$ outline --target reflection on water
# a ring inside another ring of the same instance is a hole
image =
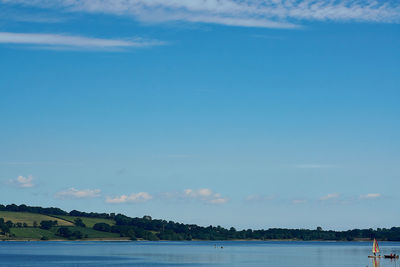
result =
[[[358,267],[392,267],[397,266],[397,261],[386,259],[371,259],[367,257],[371,250],[371,243],[347,242],[234,242],[196,242],[191,242],[0,242],[0,266],[133,266],[186,266],[190,265],[201,266],[243,266],[306,267]],[[381,242],[381,250],[385,253],[393,253],[400,254],[400,244],[389,242]]]
[[[380,260],[375,258],[372,259],[373,263],[373,266],[375,267],[379,267],[380,263]]]

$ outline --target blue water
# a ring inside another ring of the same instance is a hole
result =
[[[367,258],[371,251],[371,243],[349,242],[251,242],[244,241],[208,242],[196,242],[191,242],[0,242],[0,266],[262,266],[285,267],[347,267],[374,267],[372,260]],[[393,253],[400,254],[400,243],[381,242],[380,246],[383,253]],[[383,259],[378,263],[380,267],[400,266],[400,262]]]

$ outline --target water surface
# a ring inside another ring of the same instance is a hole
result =
[[[358,267],[374,267],[372,260],[367,258],[371,251],[371,243],[349,242],[265,242],[253,241],[193,242],[48,242],[0,242],[0,266],[262,266],[285,267]],[[400,243],[381,242],[380,246],[383,253],[393,253],[400,254]],[[392,267],[400,265],[398,261],[382,259],[377,264],[381,267]]]

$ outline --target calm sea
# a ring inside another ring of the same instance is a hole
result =
[[[366,257],[371,253],[371,243],[345,242],[238,242],[231,242],[0,242],[0,266],[255,266],[296,267],[374,267],[374,262]],[[380,246],[383,253],[393,253],[400,254],[400,243],[381,242]],[[379,267],[400,266],[400,262],[382,259],[377,263]]]

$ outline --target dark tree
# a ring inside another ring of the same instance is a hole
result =
[[[63,237],[68,238],[72,235],[72,231],[67,227],[61,227],[57,230],[56,235]]]
[[[109,224],[103,223],[96,223],[93,227],[94,230],[106,232],[110,232],[111,230],[111,226]]]
[[[0,218],[0,234],[3,234],[4,235],[10,232],[10,229],[6,223],[5,223],[3,218]]]
[[[57,225],[57,221],[45,220],[46,221],[41,221],[40,224],[40,228],[46,230],[48,230],[52,228],[53,226]]]
[[[74,220],[74,224],[77,226],[82,227],[86,227],[86,226],[82,220],[81,218],[77,218]]]
[[[56,235],[73,240],[74,239],[80,239],[84,236],[83,235],[80,231],[72,231],[68,228],[70,227],[61,227],[57,230]]]

